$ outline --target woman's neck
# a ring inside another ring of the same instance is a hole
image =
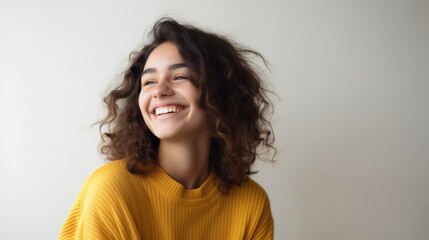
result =
[[[175,141],[161,140],[160,143],[158,153],[158,159],[160,167],[169,175],[174,179],[180,183],[187,189],[193,189],[197,188],[206,180],[210,173],[209,164],[209,159],[210,137],[204,133],[203,136],[197,138],[180,141]]]

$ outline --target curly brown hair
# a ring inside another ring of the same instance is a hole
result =
[[[127,170],[132,173],[145,174],[146,167],[156,165],[159,140],[146,126],[139,108],[138,99],[141,86],[141,77],[147,58],[156,47],[165,42],[171,42],[175,43],[181,55],[192,71],[191,81],[200,91],[200,107],[208,116],[211,135],[211,141],[209,161],[211,169],[221,179],[219,189],[223,192],[228,192],[232,186],[237,185],[248,179],[248,175],[252,174],[251,166],[258,155],[258,147],[265,147],[267,151],[273,150],[274,154],[266,160],[272,162],[276,151],[273,146],[274,138],[271,125],[267,118],[272,114],[272,104],[267,95],[269,91],[264,88],[263,80],[249,56],[257,56],[266,64],[265,58],[260,54],[252,50],[244,48],[222,36],[204,31],[193,26],[181,24],[170,18],[163,18],[156,22],[149,36],[152,41],[141,49],[130,54],[130,64],[125,72],[121,83],[104,98],[108,111],[104,119],[100,121],[100,132],[102,139],[100,151],[110,160],[121,159],[127,159]]]

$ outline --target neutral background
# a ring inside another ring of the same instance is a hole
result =
[[[255,178],[268,191],[275,221],[275,239],[311,240],[316,239],[385,239],[429,239],[429,149],[429,69],[429,1],[318,0],[274,1],[225,0],[209,1],[194,0],[168,1],[60,1],[2,0],[0,4],[0,115],[0,239],[55,239],[81,185],[89,174],[105,162],[97,150],[99,139],[97,128],[90,125],[103,115],[101,98],[126,65],[128,53],[141,46],[144,36],[159,16],[171,16],[222,34],[263,53],[271,62],[270,84],[280,97],[274,98],[276,110],[273,120],[278,147],[277,163],[273,165],[261,163],[256,166],[261,171]]]

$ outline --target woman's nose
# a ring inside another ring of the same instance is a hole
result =
[[[152,93],[153,97],[158,98],[164,97],[166,96],[170,96],[174,94],[174,92],[171,87],[168,81],[161,81],[156,84],[156,86],[151,90],[153,90]]]

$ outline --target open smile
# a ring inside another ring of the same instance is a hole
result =
[[[186,107],[182,105],[165,105],[167,106],[156,107],[153,111],[152,113],[156,115],[154,116],[158,116],[167,115],[173,113],[178,113],[182,111],[187,108],[188,107]]]

